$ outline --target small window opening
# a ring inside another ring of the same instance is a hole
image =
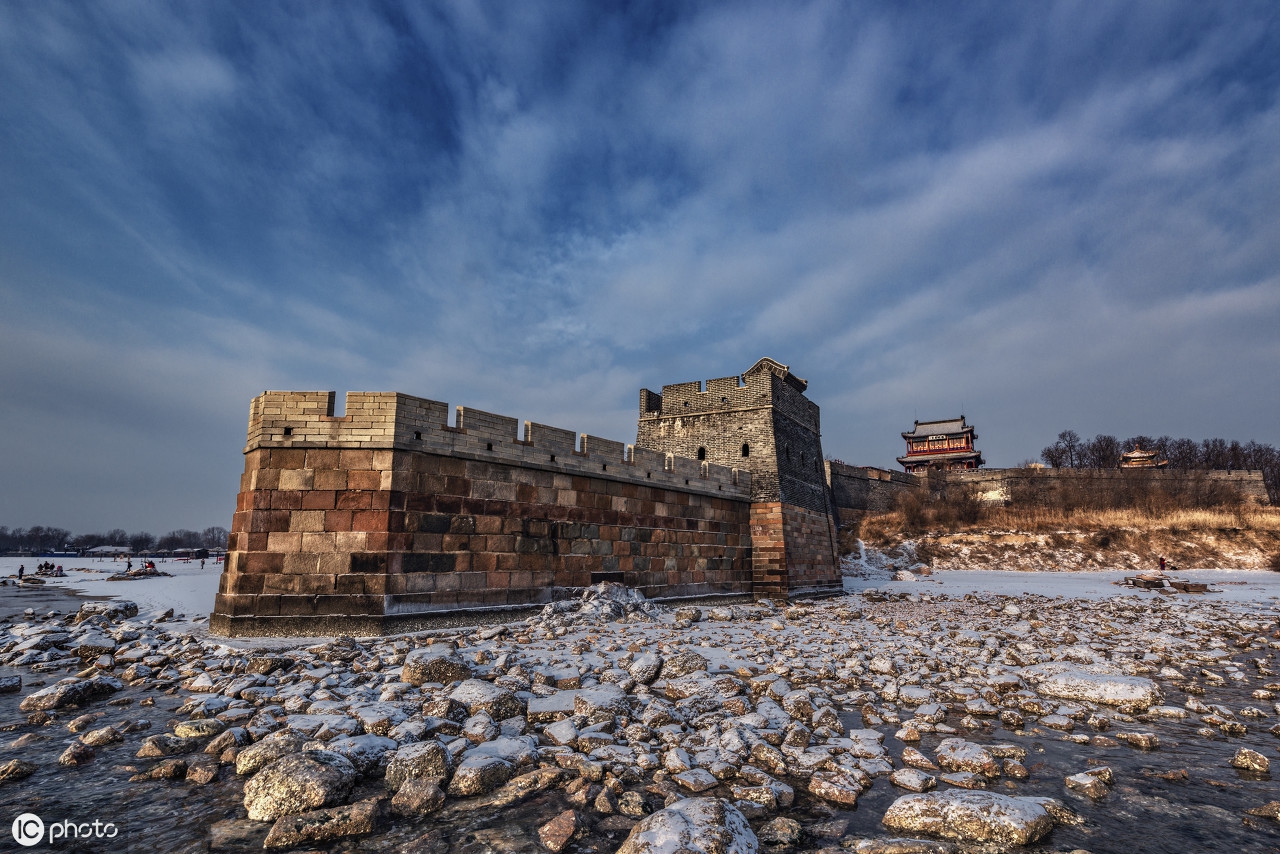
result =
[[[555,453],[550,455],[550,459],[551,463],[556,461],[556,457]]]
[[[726,403],[729,401],[728,400],[727,396],[722,396],[721,401],[722,403]]]
[[[420,440],[422,439],[422,435],[421,431],[415,431],[414,434],[414,439],[416,440]]]
[[[651,472],[646,471],[646,478],[652,479],[651,478]]]
[[[288,436],[292,435],[293,429],[292,427],[285,427],[284,430],[284,436]]]
[[[690,404],[690,402],[686,400],[686,401],[683,402],[683,406],[687,408]]]
[[[743,443],[741,450],[741,456],[744,458],[749,457],[749,444]]]
[[[602,464],[602,469],[603,471],[607,471],[607,464]]]
[[[697,451],[697,460],[706,460],[706,451],[705,447],[699,447]]]
[[[493,446],[491,442],[490,443],[486,443],[486,449],[487,451],[491,451],[493,450]]]

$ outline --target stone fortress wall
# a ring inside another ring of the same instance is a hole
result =
[[[839,592],[841,588],[836,525],[889,509],[922,479],[904,473],[823,460],[818,406],[804,396],[808,385],[775,360],[762,359],[742,375],[641,390],[636,444],[627,444],[513,418],[459,406],[452,426],[446,403],[398,393],[349,392],[343,416],[335,416],[335,393],[266,391],[251,403],[243,474],[210,630],[223,635],[373,634],[476,620],[478,612],[531,609],[603,580],[622,582],[653,599],[784,597]],[[1038,468],[946,472],[947,482],[969,484],[990,501],[1057,488],[1075,478],[1153,478],[1227,486],[1265,504],[1265,489],[1259,472],[1080,472]]]
[[[775,360],[763,358],[741,375],[664,386],[661,393],[641,390],[636,444],[727,465],[743,465],[752,470],[753,591],[758,595],[780,596],[837,591],[842,588],[836,540],[835,509],[830,500],[823,466],[819,407],[804,395],[808,384]]]
[[[916,487],[922,481],[917,476],[903,472],[870,467],[852,466],[836,460],[825,461],[826,476],[841,524],[854,521],[867,513],[885,513],[893,510],[902,493]]]
[[[973,489],[983,500],[993,502],[1048,499],[1058,490],[1076,483],[1093,488],[1120,487],[1126,484],[1142,483],[1174,489],[1207,490],[1224,487],[1238,494],[1244,501],[1264,505],[1269,502],[1262,471],[1223,471],[1151,469],[1084,470],[1043,468],[1006,468],[938,472],[948,484],[959,484]],[[868,513],[890,512],[904,493],[926,482],[926,478],[903,472],[852,466],[830,460],[827,465],[828,479],[841,522],[850,522]]]
[[[347,393],[345,415],[334,416],[334,393],[268,391],[251,403],[245,467],[211,628],[222,635],[377,633],[427,624],[429,617],[538,605],[600,580],[619,580],[655,598],[748,596],[751,592],[750,472],[528,422],[520,438],[516,419],[458,406],[455,426],[447,425],[447,404],[397,393]]]

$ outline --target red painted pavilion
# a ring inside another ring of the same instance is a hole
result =
[[[907,443],[907,454],[896,459],[908,473],[921,473],[930,469],[949,470],[975,469],[985,464],[982,454],[973,447],[977,437],[974,426],[966,424],[965,417],[956,419],[920,422],[915,420],[913,431],[900,434]]]

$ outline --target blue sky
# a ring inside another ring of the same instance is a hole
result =
[[[269,389],[396,390],[633,442],[638,388],[740,373],[765,354],[791,365],[822,409],[825,452],[852,463],[891,466],[913,421],[967,414],[992,467],[1032,459],[1060,430],[1280,441],[1280,6],[1273,2],[802,3],[6,2],[0,5],[0,502],[0,524],[163,530],[230,524],[250,398]]]

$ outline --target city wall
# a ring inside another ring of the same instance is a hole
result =
[[[938,472],[948,485],[961,485],[972,489],[982,500],[990,502],[1052,502],[1055,496],[1065,489],[1119,490],[1132,486],[1148,486],[1188,496],[1207,498],[1235,494],[1248,503],[1267,504],[1268,498],[1262,473],[1258,471],[1220,471],[1152,469],[1125,469],[1121,470],[1009,468]],[[903,472],[852,466],[828,460],[826,468],[833,501],[842,524],[855,521],[868,513],[883,513],[893,510],[902,495],[928,480]]]
[[[825,462],[826,477],[841,525],[851,523],[868,513],[885,513],[894,509],[899,498],[903,493],[916,487],[921,481],[916,475],[872,467],[850,466],[839,461],[829,460]]]
[[[456,620],[470,611],[528,608],[565,596],[567,590],[606,580],[620,581],[656,599],[748,596],[752,593],[750,472],[525,421],[521,437],[516,419],[462,407],[450,427],[447,404],[397,393],[347,393],[345,415],[335,417],[333,392],[265,392],[251,403],[245,466],[211,630],[222,635],[377,634],[429,625],[442,617]]]

